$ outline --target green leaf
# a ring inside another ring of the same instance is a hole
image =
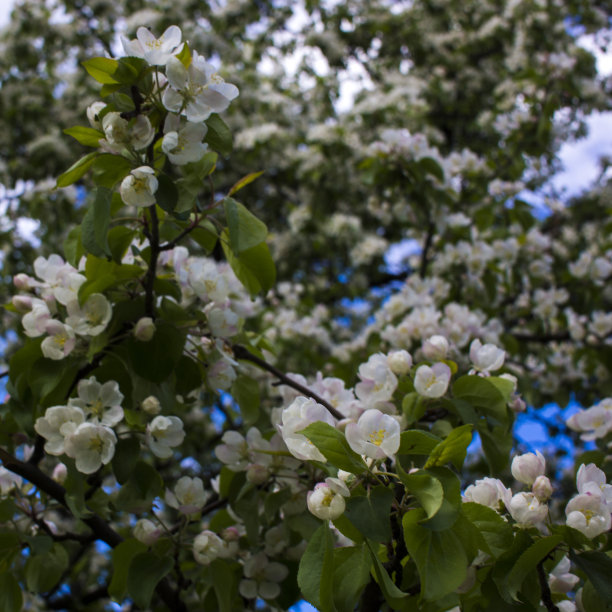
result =
[[[173,566],[173,560],[171,556],[160,558],[148,552],[144,552],[136,555],[132,560],[130,564],[127,579],[127,590],[128,594],[134,601],[136,605],[143,609],[148,608],[154,591],[159,581],[169,573]]]
[[[496,512],[492,509],[486,506],[472,502],[465,502],[462,507],[463,513],[468,520],[476,526],[487,544],[490,553],[495,557],[499,556],[509,549],[512,543],[513,537],[512,527]]]
[[[66,491],[65,500],[72,514],[77,518],[83,518],[91,515],[91,511],[87,509],[85,498],[85,476],[77,470],[73,461],[66,462],[68,469],[68,474],[64,484]]]
[[[350,521],[365,537],[380,543],[391,541],[390,511],[393,500],[393,491],[383,486],[379,486],[369,490],[369,495],[354,495],[347,500],[345,515]]]
[[[56,188],[62,188],[71,185],[80,179],[88,170],[92,165],[98,156],[98,152],[91,152],[78,160],[67,170],[57,178],[56,184]]]
[[[385,598],[389,605],[395,608],[402,599],[406,598],[407,594],[400,590],[391,579],[372,547],[371,543],[366,538],[365,543],[369,551],[370,555],[372,561],[377,582]]]
[[[234,254],[228,243],[228,237],[227,232],[225,229],[222,235],[222,247],[227,260],[237,277],[250,294],[253,296],[262,291],[267,291],[273,287],[276,280],[276,269],[268,247],[266,243],[262,243],[243,252],[238,255]]]
[[[333,612],[335,609],[333,601],[334,554],[333,545],[333,538],[326,521],[315,532],[310,539],[300,561],[297,578],[298,584],[304,597],[308,601],[322,612]]]
[[[156,324],[155,334],[149,342],[142,342],[132,338],[128,341],[128,349],[133,369],[138,375],[147,380],[158,383],[167,379],[175,368],[181,358],[186,336],[173,325],[161,321]]]
[[[0,610],[3,612],[20,612],[23,605],[23,597],[21,589],[18,582],[12,574],[7,572],[0,573]]]
[[[160,174],[158,177],[158,189],[155,195],[157,204],[165,211],[170,213],[174,211],[178,201],[179,194],[174,182],[167,174]]]
[[[79,126],[75,126],[63,130],[64,133],[76,139],[81,144],[92,147],[99,147],[99,140],[105,137],[103,133],[91,127]]]
[[[430,456],[425,465],[426,468],[438,466],[443,466],[450,462],[460,471],[466,456],[467,448],[471,442],[472,438],[472,425],[467,424],[453,429],[446,439],[439,443],[432,451]]]
[[[434,448],[441,442],[440,438],[428,432],[420,430],[408,430],[400,433],[400,446],[397,454],[429,455]]]
[[[109,288],[135,278],[142,276],[143,272],[141,267],[136,265],[118,264],[114,262],[99,258],[92,254],[87,256],[85,271],[85,275],[88,280],[79,287],[79,300],[82,304],[92,293],[102,293]]]
[[[81,258],[85,253],[81,239],[81,226],[76,226],[71,229],[63,243],[64,254],[66,261],[76,268]]]
[[[233,146],[232,143],[232,135],[230,129],[220,117],[218,114],[212,114],[205,122],[208,128],[205,141],[213,149],[219,152],[222,156],[227,157],[231,154]]]
[[[589,551],[578,554],[574,551],[570,549],[570,559],[578,568],[584,572],[600,597],[603,601],[608,602],[608,608],[612,607],[609,605],[612,600],[612,583],[611,579],[612,573],[612,558],[607,554],[597,551]]]
[[[415,561],[421,580],[421,589],[422,597],[427,600],[436,600],[456,590],[464,581],[467,575],[468,560],[464,549],[457,535],[451,530],[433,531],[419,524],[425,516],[424,510],[416,509],[406,513],[403,518],[404,537],[407,549],[411,557]]]
[[[333,591],[334,602],[338,612],[353,612],[362,591],[369,582],[371,559],[367,548],[363,545],[360,546],[339,548],[334,550],[334,568]]]
[[[453,396],[469,403],[478,409],[480,413],[495,420],[497,424],[507,424],[508,418],[507,404],[514,389],[513,382],[497,377],[470,376],[461,377],[455,381],[452,388]]]
[[[92,168],[95,184],[112,190],[118,182],[127,176],[132,168],[130,161],[121,156],[109,154],[101,154],[95,161]]]
[[[240,202],[228,197],[224,199],[224,207],[228,224],[230,243],[233,252],[237,254],[256,246],[265,241],[267,234],[267,226],[244,207]]]
[[[190,234],[191,238],[203,248],[206,253],[211,253],[216,245],[218,238],[216,231],[210,222],[203,222],[200,226],[194,228]]]
[[[59,544],[54,544],[52,549],[48,553],[34,555],[30,556],[26,563],[25,570],[26,584],[29,591],[36,593],[42,593],[50,591],[59,581],[69,564],[69,557],[64,547]]]
[[[111,254],[108,243],[107,236],[109,224],[112,192],[108,189],[104,187],[98,187],[95,191],[95,197],[85,216],[81,225],[81,238],[83,246],[88,252],[98,257],[109,256],[109,258]]]
[[[117,264],[121,263],[123,257],[126,253],[136,233],[134,230],[124,226],[119,225],[109,229],[107,236],[109,249],[113,259]]]
[[[6,523],[12,519],[17,510],[15,504],[12,499],[7,498],[7,499],[0,500],[0,523]]]
[[[548,556],[550,552],[556,548],[562,541],[561,536],[555,535],[540,539],[535,542],[521,554],[507,576],[505,582],[505,588],[510,597],[516,601],[519,601],[518,594],[525,580],[531,573],[535,572],[539,563]]]
[[[14,532],[0,532],[0,571],[4,571],[10,567],[12,559],[19,553],[21,552],[21,541],[19,535]]]
[[[245,426],[253,425],[257,420],[259,416],[260,398],[259,384],[257,380],[244,375],[239,375],[233,383],[231,390],[231,394],[238,404]]]
[[[134,538],[130,538],[125,540],[115,547],[111,553],[113,573],[111,581],[108,587],[109,594],[113,600],[119,603],[124,599],[127,589],[128,570],[133,559],[139,554],[143,553],[147,550],[147,546]]]
[[[505,470],[509,462],[510,454],[514,441],[511,429],[503,427],[493,427],[491,431],[483,424],[479,423],[477,430],[480,436],[484,453],[492,475],[497,474]]]
[[[136,437],[120,438],[115,448],[115,453],[112,460],[113,471],[119,484],[124,484],[130,477],[138,459],[140,452],[140,443]]]
[[[439,480],[432,475],[424,471],[420,471],[402,476],[402,481],[405,485],[408,492],[416,497],[423,508],[426,512],[427,518],[431,518],[437,513],[441,506],[444,498],[444,490],[442,485]]]
[[[242,189],[244,187],[251,183],[264,173],[264,171],[260,171],[258,172],[250,173],[242,178],[233,185],[228,192],[228,196],[230,196]]]
[[[300,433],[310,440],[332,465],[338,468],[352,473],[359,474],[363,473],[367,468],[361,456],[354,452],[350,447],[343,433],[330,425],[321,421],[316,421],[297,433]]]
[[[162,493],[163,489],[163,481],[161,476],[155,468],[142,460],[138,460],[135,465],[132,472],[128,480],[120,489],[115,502],[118,509],[129,512],[140,513],[149,510],[154,499]]]
[[[227,562],[217,559],[210,564],[209,569],[210,574],[213,581],[213,585],[219,606],[219,612],[232,612],[236,610],[235,601],[238,591],[236,575],[232,567]]]
[[[426,471],[438,480],[443,487],[444,495],[441,506],[433,517],[423,521],[423,526],[435,531],[443,531],[448,529],[454,525],[460,514],[462,507],[460,484],[459,478],[449,469],[442,467],[432,467]]]
[[[119,66],[119,62],[110,58],[100,57],[96,57],[82,62],[82,64],[88,73],[98,82],[104,84],[115,84],[120,82],[112,76],[117,70]]]

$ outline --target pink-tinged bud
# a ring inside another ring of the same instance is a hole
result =
[[[134,328],[134,335],[136,339],[143,342],[147,342],[151,340],[155,334],[156,328],[152,318],[148,317],[142,317],[136,324]]]
[[[538,476],[543,475],[546,467],[543,455],[538,451],[535,453],[526,453],[522,455],[515,456],[511,465],[511,472],[515,479],[525,484],[530,485],[534,483]]]
[[[33,303],[31,297],[27,296],[16,295],[12,297],[12,303],[13,305],[19,313],[25,313],[31,311]]]
[[[161,529],[158,527],[151,521],[147,519],[140,519],[134,527],[133,532],[134,537],[145,545],[150,546],[155,543],[161,534]]]
[[[29,290],[32,286],[31,282],[33,279],[26,274],[20,273],[13,277],[13,282],[15,287],[20,290]]]
[[[67,468],[64,463],[60,463],[55,466],[52,475],[53,480],[54,480],[60,484],[64,483],[67,477]]]
[[[536,497],[540,502],[544,502],[548,500],[552,496],[553,490],[552,485],[548,477],[541,475],[536,478],[536,479],[532,487],[532,491]]]
[[[508,405],[511,410],[516,413],[523,413],[526,409],[526,404],[524,400],[520,396],[516,395],[511,400]]]
[[[445,359],[448,353],[449,347],[449,342],[444,336],[438,335],[432,336],[423,343],[422,349],[424,356],[428,359],[437,361]]]
[[[240,532],[236,527],[232,526],[226,528],[222,530],[221,535],[222,539],[228,542],[232,542],[240,540]]]
[[[252,464],[247,467],[246,477],[248,481],[256,485],[260,485],[266,482],[269,476],[268,470],[265,466],[258,464]]]

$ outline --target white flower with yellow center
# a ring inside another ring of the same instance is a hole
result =
[[[45,331],[50,335],[42,341],[41,348],[42,352],[45,357],[54,360],[61,360],[72,352],[76,343],[74,330],[71,327],[53,319],[48,321],[45,326]]]
[[[85,474],[95,473],[101,466],[110,462],[115,452],[116,436],[112,429],[103,425],[86,422],[81,424],[77,428],[65,441],[65,453],[76,461],[76,469]]]
[[[442,396],[446,393],[451,377],[451,370],[445,363],[439,362],[430,367],[426,365],[420,365],[415,374],[414,383],[415,390],[422,396],[432,398],[437,398]]]
[[[207,132],[207,126],[203,123],[194,123],[188,122],[181,128],[179,128],[179,115],[169,114],[164,127],[165,136],[162,141],[162,150],[173,164],[180,165],[199,161],[203,156],[207,149],[207,144],[202,142]]]
[[[124,413],[121,404],[124,398],[116,381],[108,381],[103,384],[99,383],[95,377],[79,381],[77,389],[78,397],[69,399],[68,406],[76,406],[82,410],[86,416],[88,421],[94,423],[100,423],[107,426],[112,427],[121,421],[124,417]]]
[[[610,510],[608,509],[601,496],[586,493],[577,495],[569,501],[566,507],[566,524],[571,527],[580,531],[589,538],[593,538],[609,530],[612,523]]]
[[[78,300],[73,300],[66,305],[68,316],[65,322],[71,326],[77,334],[87,336],[97,336],[105,330],[112,316],[112,308],[110,303],[104,295],[96,293],[90,296],[81,307]]]
[[[205,61],[197,52],[193,52],[191,65],[187,68],[175,57],[170,57],[166,64],[166,74],[169,85],[164,91],[162,102],[167,110],[185,115],[189,122],[199,123],[207,119],[212,113],[225,111],[232,100],[238,96],[239,92],[236,86],[225,82],[216,72],[214,66]]]
[[[158,188],[158,182],[153,169],[147,166],[142,166],[131,171],[131,173],[123,179],[120,188],[121,199],[128,205],[144,207],[154,205],[156,200],[154,195]]]
[[[125,53],[129,56],[144,58],[151,65],[163,66],[174,55],[178,53],[182,50],[183,46],[181,42],[182,34],[181,30],[177,25],[172,25],[166,29],[160,37],[156,38],[147,28],[143,27],[138,28],[136,40],[128,40],[125,36],[120,36]]]
[[[34,424],[34,428],[37,433],[47,440],[44,447],[45,451],[52,455],[60,455],[64,453],[65,438],[73,433],[79,425],[85,421],[85,415],[81,409],[75,406],[55,406],[47,408],[44,417],[39,417]]]
[[[201,510],[207,500],[208,496],[204,489],[202,480],[199,477],[193,478],[186,476],[179,478],[173,492],[166,490],[165,500],[168,505],[187,515],[192,514]]]
[[[160,458],[166,459],[172,456],[172,448],[181,444],[185,436],[182,420],[174,415],[168,417],[159,415],[153,419],[146,429],[146,442],[153,454]]]
[[[377,459],[392,458],[399,448],[400,442],[400,425],[396,419],[376,409],[368,409],[361,415],[357,423],[349,423],[345,429],[346,438],[351,448],[358,454]]]
[[[379,402],[386,402],[390,400],[397,386],[398,381],[389,364],[387,356],[381,353],[370,356],[367,362],[360,365],[358,372],[361,381],[355,386],[355,392],[358,398],[364,403],[366,407],[375,408]]]

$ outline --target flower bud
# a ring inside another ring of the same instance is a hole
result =
[[[64,483],[67,477],[67,469],[66,465],[62,463],[58,463],[55,467],[52,473],[52,478],[60,484]]]
[[[439,362],[430,367],[426,365],[422,365],[417,369],[414,380],[414,385],[416,392],[425,397],[434,398],[442,397],[446,393],[452,374],[449,366],[441,362]]]
[[[150,415],[158,415],[161,411],[161,406],[159,400],[154,396],[149,396],[142,401],[141,407],[143,411]]]
[[[246,477],[248,481],[256,485],[260,485],[266,482],[269,475],[268,470],[265,466],[258,464],[250,464],[247,469],[246,473]]]
[[[425,357],[431,360],[442,360],[446,358],[449,348],[448,340],[444,336],[438,335],[433,335],[423,343],[422,350]]]
[[[87,118],[92,128],[99,130],[102,130],[102,124],[97,115],[107,106],[104,102],[100,101],[96,101],[89,106],[86,111]]]
[[[388,365],[393,373],[399,376],[403,376],[409,373],[412,366],[412,356],[405,350],[394,350],[389,353],[387,357]]]
[[[33,279],[26,274],[20,273],[13,277],[13,283],[17,289],[22,290],[29,290],[32,286],[31,282]]]
[[[346,508],[346,504],[344,498],[341,494],[337,493],[326,483],[318,483],[313,491],[309,491],[307,497],[307,505],[310,512],[318,518],[325,520],[334,520],[341,516]]]
[[[470,344],[469,356],[476,370],[483,372],[492,372],[498,370],[503,366],[505,358],[505,351],[490,343],[483,345],[477,338]]]
[[[511,465],[511,472],[515,479],[527,485],[532,485],[538,476],[543,475],[545,470],[545,460],[542,454],[538,451],[535,453],[527,453],[515,456]]]
[[[150,546],[155,543],[161,534],[161,530],[151,521],[147,519],[140,519],[133,528],[133,533],[134,537],[145,545]]]
[[[16,295],[12,297],[12,303],[13,305],[19,313],[25,313],[31,311],[33,305],[32,298],[28,296]]]
[[[536,478],[532,487],[532,491],[536,497],[540,502],[544,502],[548,500],[552,496],[553,490],[551,483],[548,477],[541,475]]]
[[[148,317],[142,317],[136,324],[134,328],[134,335],[136,339],[143,342],[147,342],[151,340],[155,334],[156,328],[152,318]]]

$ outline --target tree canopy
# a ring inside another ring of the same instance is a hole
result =
[[[0,107],[6,128],[0,132],[0,180],[6,189],[0,228],[6,395],[0,414],[0,609],[109,609],[111,602],[151,610],[286,610],[303,598],[323,612],[397,610],[597,610],[610,606],[612,484],[608,447],[612,440],[612,253],[611,186],[604,171],[591,189],[570,201],[552,187],[560,145],[585,134],[585,120],[593,111],[610,109],[610,81],[597,74],[594,56],[576,42],[587,33],[605,47],[610,26],[605,3],[571,0],[271,2],[25,0],[15,6],[10,24],[0,35]],[[572,440],[572,447],[546,457],[517,445],[513,433],[518,413],[574,400],[583,407],[565,421],[559,415],[548,427]],[[26,218],[37,227],[30,237],[22,229]]]

